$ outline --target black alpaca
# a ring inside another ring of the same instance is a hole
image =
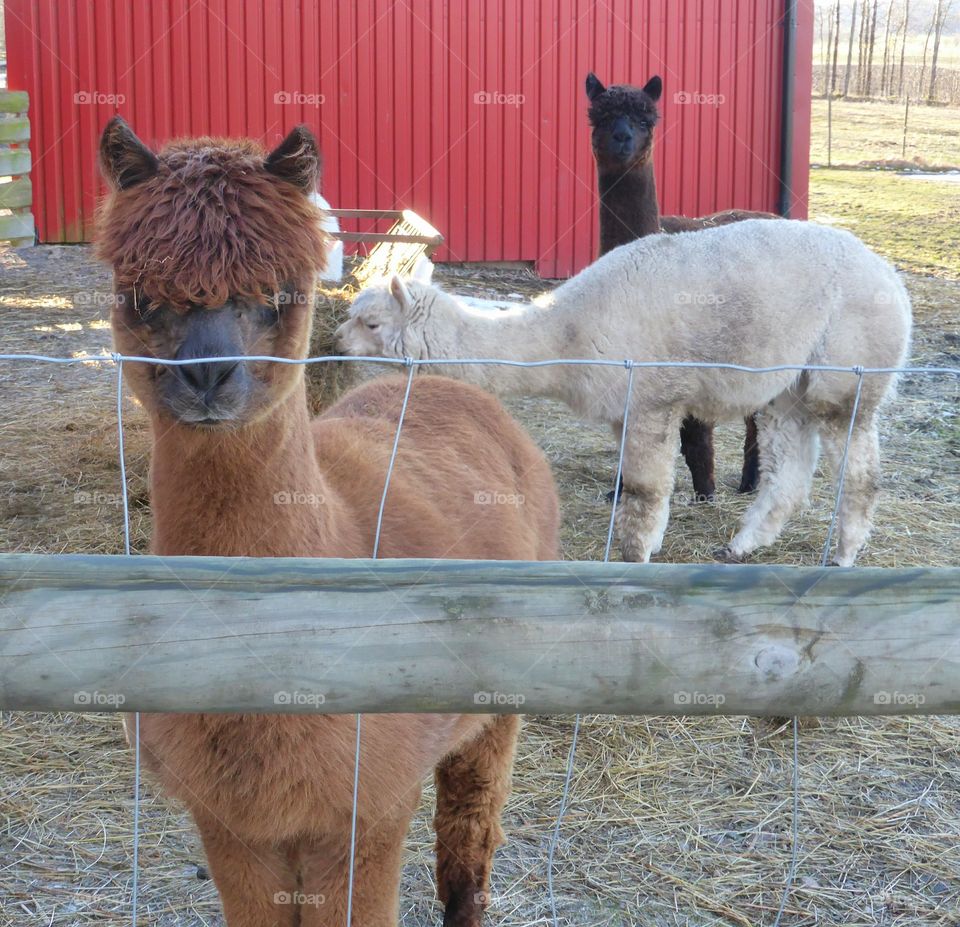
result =
[[[657,103],[662,93],[662,82],[659,76],[652,77],[642,89],[622,84],[606,88],[591,72],[586,79],[586,92],[590,103],[588,114],[592,130],[592,147],[597,166],[600,207],[600,253],[604,254],[618,246],[650,234],[692,231],[751,218],[778,218],[770,213],[730,210],[699,218],[660,217],[653,163],[654,128],[659,118]],[[700,501],[713,500],[715,492],[713,426],[688,416],[681,425],[681,450],[692,477],[695,500]],[[756,423],[752,415],[745,420],[747,431],[744,444],[744,462],[738,492],[747,493],[756,490],[759,478]]]

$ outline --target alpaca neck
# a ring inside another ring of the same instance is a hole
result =
[[[604,254],[616,247],[641,237],[658,233],[660,229],[660,216],[652,158],[648,158],[645,162],[625,173],[598,173],[598,181],[600,200],[600,254]]]
[[[303,383],[261,420],[234,431],[203,431],[162,420],[154,420],[154,443],[151,474],[151,501],[154,518],[153,553],[164,555],[279,556],[322,556],[330,542],[338,508],[318,465],[312,439]]]
[[[569,356],[570,344],[562,335],[563,327],[559,312],[554,309],[521,304],[512,309],[477,310],[465,307],[451,299],[442,310],[450,316],[443,321],[443,332],[450,336],[437,338],[442,349],[430,355],[439,357],[486,358],[520,361],[536,361]],[[477,365],[459,367],[450,374],[500,395],[515,395],[550,396],[563,399],[564,378],[559,375],[562,367],[525,368],[500,365]],[[442,374],[446,368],[437,366],[433,371]]]

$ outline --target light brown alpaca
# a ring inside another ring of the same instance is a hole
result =
[[[143,146],[122,119],[113,119],[101,138],[101,165],[111,189],[102,210],[99,254],[113,265],[117,298],[112,320],[116,348],[124,354],[179,359],[261,354],[303,359],[309,338],[314,276],[325,250],[309,198],[317,179],[318,151],[308,130],[296,128],[269,157],[251,143],[201,139],[172,144],[158,155]],[[155,526],[151,552],[162,555],[366,557],[372,554],[377,514],[406,379],[379,379],[351,393],[314,422],[308,415],[302,366],[245,361],[166,366],[128,363],[127,382],[150,416],[153,436],[151,495]],[[345,927],[355,740],[354,716],[307,715],[147,714],[140,721],[144,760],[166,787],[186,804],[197,823],[230,927]],[[397,921],[402,844],[425,775],[435,768],[438,887],[448,925],[480,925],[493,853],[502,838],[499,813],[508,793],[518,718],[486,715],[370,715],[363,717],[353,915],[354,927],[393,927]],[[496,400],[475,387],[431,376],[414,382],[386,507],[379,553],[385,557],[557,559],[558,504],[550,470],[542,455]],[[488,490],[518,495],[521,506],[477,505],[476,494]],[[285,492],[316,504],[277,505]],[[192,620],[209,622],[200,610]]]

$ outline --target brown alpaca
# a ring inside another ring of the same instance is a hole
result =
[[[592,129],[592,146],[597,167],[600,202],[600,254],[641,237],[662,231],[671,233],[695,231],[752,218],[779,218],[772,213],[729,210],[702,217],[660,216],[653,162],[654,129],[659,119],[657,103],[662,93],[662,82],[659,76],[652,77],[642,89],[626,85],[606,87],[591,72],[586,79],[586,92],[590,103],[588,114]],[[692,476],[695,500],[711,500],[715,493],[713,426],[688,416],[681,425],[681,450]],[[751,415],[745,421],[747,432],[744,445],[744,463],[738,492],[747,493],[757,489],[759,477],[756,422]]]
[[[325,255],[316,210],[306,195],[315,189],[319,156],[313,135],[298,127],[268,156],[252,143],[202,139],[179,142],[154,155],[117,116],[101,137],[101,165],[111,189],[102,209],[98,254],[114,266],[116,298],[112,321],[116,347],[122,354],[198,361],[180,367],[128,363],[127,381],[150,417],[153,436],[151,495],[155,529],[150,550],[159,555],[367,557],[372,553],[378,508],[402,401],[406,378],[382,378],[347,395],[318,420],[309,419],[302,366],[250,361],[207,362],[202,357],[266,355],[303,359],[308,346],[315,274]],[[299,715],[146,714],[140,724],[144,760],[166,788],[186,803],[200,832],[229,927],[345,927],[355,743],[354,716]],[[403,840],[425,775],[435,768],[438,889],[448,927],[480,926],[494,849],[502,840],[500,812],[509,790],[518,719],[507,715],[364,715],[362,728],[353,919],[354,927],[395,927]],[[521,559],[556,559],[559,512],[552,476],[543,456],[495,399],[477,388],[441,377],[423,377],[413,385],[383,519],[380,556]],[[476,505],[477,492],[508,492],[523,500],[520,506]],[[308,500],[309,504],[277,505],[285,492]],[[209,623],[201,608],[191,619]]]

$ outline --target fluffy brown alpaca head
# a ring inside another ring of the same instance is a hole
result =
[[[273,355],[294,358],[307,356],[315,276],[324,261],[325,245],[319,211],[308,196],[316,190],[320,158],[315,137],[304,127],[298,127],[269,155],[253,142],[202,138],[172,143],[157,154],[148,149],[120,117],[112,118],[101,137],[100,165],[110,190],[100,209],[97,254],[113,266],[115,298],[112,319],[115,346],[122,354],[181,360],[218,356]],[[124,370],[136,395],[152,415],[197,428],[231,428],[262,418],[302,382],[302,367],[247,360],[177,366],[131,363]]]
[[[586,79],[586,92],[590,102],[588,116],[592,129],[592,145],[595,158],[601,173],[625,173],[647,163],[652,152],[654,128],[659,118],[657,104],[662,92],[662,82],[659,76],[652,77],[642,89],[626,85],[617,85],[606,88],[591,72]]]

